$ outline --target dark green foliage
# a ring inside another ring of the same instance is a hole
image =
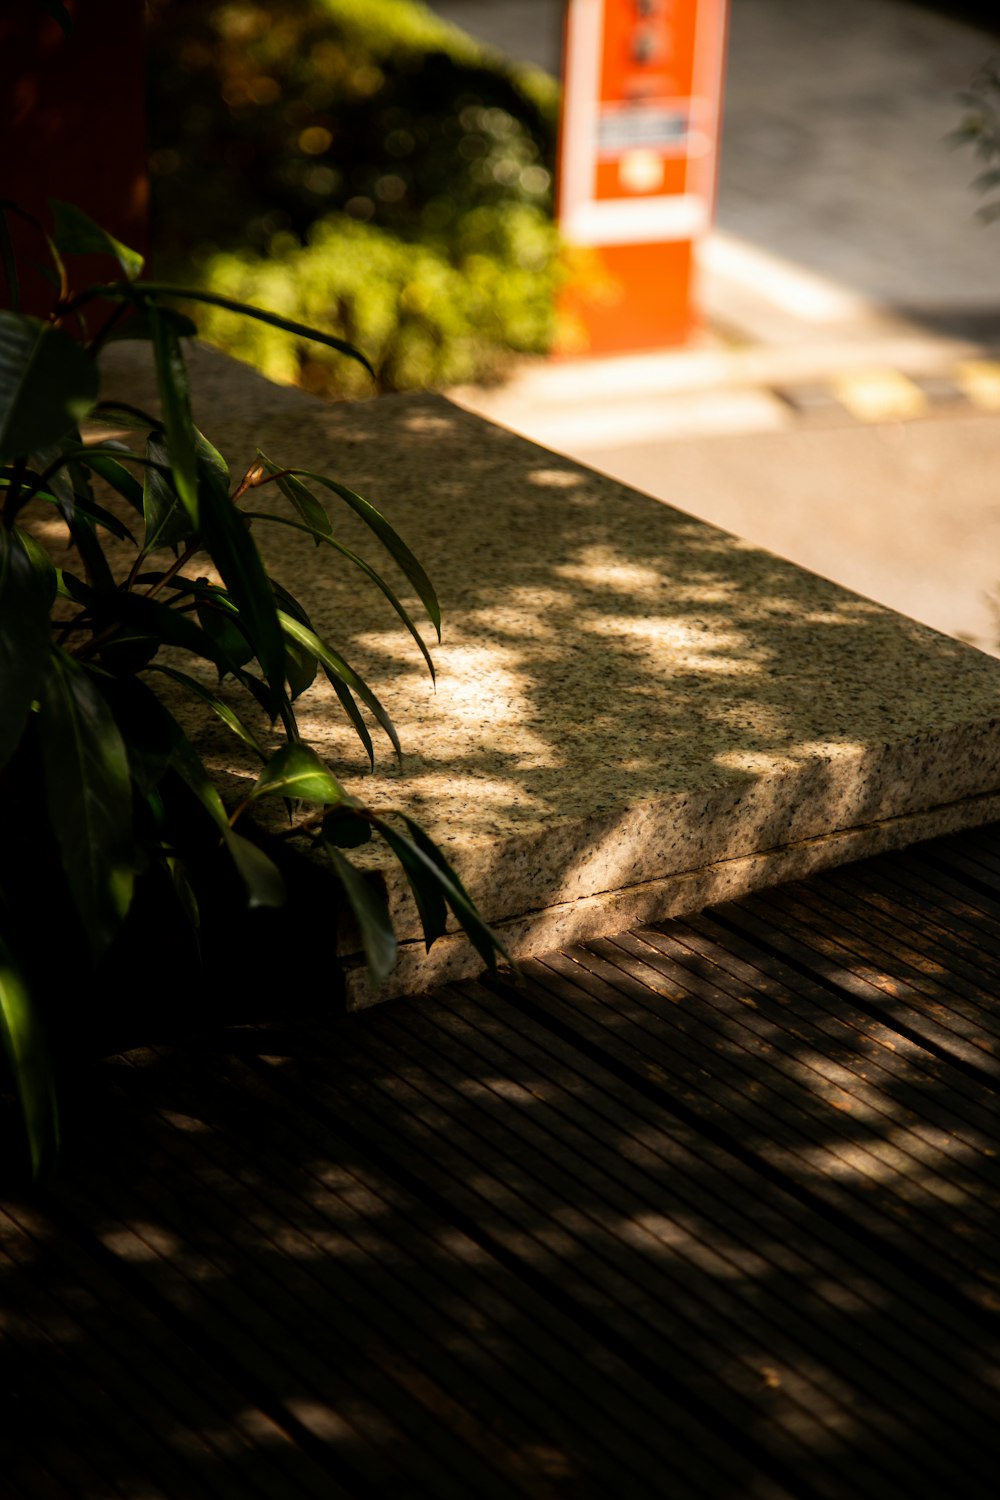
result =
[[[959,96],[965,107],[965,114],[959,126],[951,135],[952,144],[971,145],[984,166],[972,185],[984,196],[995,195],[1000,189],[1000,59],[993,59],[979,73],[968,90]],[[1000,198],[994,197],[978,210],[985,221],[990,222],[1000,217]]]
[[[383,388],[403,388],[488,375],[510,350],[544,351],[550,342],[557,267],[551,201],[557,109],[556,84],[537,71],[512,69],[412,0],[252,0],[236,5],[215,0],[157,0],[150,21],[150,119],[156,243],[172,274],[196,274],[214,292],[279,308],[290,316],[331,327],[369,352]],[[273,373],[325,391],[351,386],[351,370],[318,348],[280,342],[266,330],[202,306],[195,315],[208,336]]]
[[[397,732],[373,689],[315,629],[303,604],[268,575],[253,532],[259,522],[280,522],[331,548],[379,588],[431,666],[418,626],[373,564],[340,544],[325,496],[353,512],[411,584],[438,636],[441,614],[433,586],[411,550],[372,504],[329,477],[255,456],[235,485],[225,460],[192,422],[182,338],[187,330],[165,303],[184,293],[139,278],[141,260],[76,211],[59,205],[52,250],[56,257],[99,251],[114,258],[130,278],[74,292],[60,258],[52,316],[44,323],[12,311],[0,314],[0,765],[0,1040],[15,1084],[36,1173],[50,1159],[57,1139],[56,1105],[40,1016],[125,972],[140,998],[156,984],[132,934],[138,925],[164,955],[183,953],[189,968],[207,951],[225,988],[239,996],[251,935],[239,910],[277,908],[289,899],[287,839],[303,839],[328,856],[329,881],[358,922],[373,982],[387,978],[397,944],[378,884],[342,852],[378,843],[401,863],[414,892],[429,942],[442,933],[448,907],[490,965],[498,948],[441,852],[409,819],[366,808],[300,738],[293,704],[323,668],[370,757],[375,752],[361,703],[398,752]],[[112,325],[117,333],[149,340],[163,419],[98,400],[97,357]],[[170,706],[180,692],[232,732],[234,762],[261,765],[236,808],[229,808]],[[269,839],[251,820],[258,802],[278,796],[291,814],[284,840]],[[259,490],[291,507],[292,517],[249,506]],[[97,436],[103,424],[135,433],[145,449]],[[316,332],[319,342],[366,361],[340,341]],[[86,444],[76,423],[85,412],[95,428]],[[249,308],[246,315],[287,328],[281,318]],[[106,505],[94,495],[95,478],[112,491]],[[64,532],[50,555],[54,515]],[[97,332],[83,332],[84,308]],[[258,727],[263,708],[272,731]]]

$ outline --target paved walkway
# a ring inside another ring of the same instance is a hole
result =
[[[62,1179],[41,1199],[6,1198],[0,1210],[3,1343],[10,1377],[5,1405],[4,1493],[18,1500],[248,1500],[365,1500],[636,1496],[656,1500],[930,1500],[995,1495],[1000,1391],[1000,1021],[1000,831],[994,827],[526,964],[524,985],[467,983],[342,1020],[292,1018],[284,998],[270,1025],[228,1027],[74,1069]]]

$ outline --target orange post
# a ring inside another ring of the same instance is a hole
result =
[[[727,0],[568,0],[565,37],[564,96],[559,149],[558,216],[563,238],[571,248],[571,279],[561,298],[557,353],[594,354],[676,345],[686,340],[699,320],[692,300],[692,247],[710,225],[714,204]]]

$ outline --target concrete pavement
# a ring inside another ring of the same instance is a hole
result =
[[[956,95],[1000,44],[998,32],[906,0],[796,0],[733,0],[717,227],[702,251],[700,292],[709,327],[698,348],[652,355],[524,365],[505,387],[453,392],[460,404],[927,623],[994,651],[1000,640],[994,597],[1000,578],[1000,330],[1000,227],[986,228],[976,217],[975,158],[946,144],[962,113]],[[433,8],[515,57],[552,67],[560,0],[435,0]]]

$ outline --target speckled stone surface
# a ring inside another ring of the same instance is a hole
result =
[[[348,406],[331,405],[269,383],[207,350],[194,356],[195,415],[235,468],[251,462],[258,443],[274,461],[323,470],[379,505],[425,563],[443,603],[444,627],[435,692],[418,654],[379,594],[331,552],[279,527],[261,533],[273,574],[305,602],[315,623],[376,686],[404,743],[401,765],[383,739],[374,776],[330,689],[318,685],[300,702],[303,733],[370,805],[411,811],[446,848],[488,919],[500,924],[520,954],[702,905],[809,869],[998,815],[988,795],[1000,791],[1000,662],[792,566],[761,550],[482,421],[434,395],[401,396]],[[405,941],[396,994],[478,966],[472,951],[447,939],[418,964]],[[137,402],[150,398],[130,349],[114,351],[108,388]],[[401,937],[414,940],[419,931],[404,883],[390,864],[386,882]],[[339,536],[381,568],[378,549],[345,511],[332,506]],[[201,741],[218,769],[249,777],[227,739],[208,728]],[[369,998],[358,979],[354,1002]]]

